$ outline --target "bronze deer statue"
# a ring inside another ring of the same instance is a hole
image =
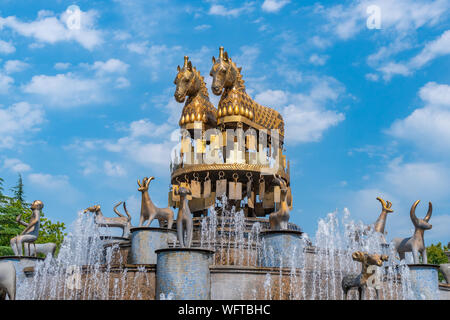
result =
[[[424,242],[424,231],[432,228],[432,225],[428,223],[431,217],[432,213],[432,204],[430,201],[428,211],[424,219],[420,219],[416,217],[415,212],[417,206],[420,201],[421,200],[417,200],[412,206],[410,212],[410,217],[415,229],[413,236],[408,238],[394,238],[392,241],[394,245],[395,251],[399,254],[400,260],[404,260],[406,252],[412,252],[414,263],[415,264],[421,263],[419,261],[419,252],[422,257],[422,263],[427,264],[427,257],[426,248]]]
[[[192,64],[186,55],[184,58],[184,64],[181,69],[179,65],[177,68],[178,73],[174,81],[176,88],[174,95],[177,102],[182,103],[186,100],[186,102],[183,108],[181,117],[178,124],[181,126],[198,121],[205,123],[210,128],[215,128],[217,124],[217,120],[216,117],[217,111],[213,104],[210,102],[208,93],[204,79]]]
[[[175,191],[175,194],[180,196],[180,205],[176,222],[177,226],[177,236],[181,247],[191,247],[193,228],[193,222],[190,209],[188,203],[187,195],[192,195],[191,190],[184,187],[180,187],[179,189]]]
[[[122,229],[122,237],[129,237],[130,233],[131,223],[131,217],[128,212],[124,202],[123,205],[124,209],[127,216],[122,215],[118,212],[117,207],[123,202],[120,202],[114,206],[114,211],[119,217],[105,217],[102,212],[100,205],[95,205],[85,209],[83,213],[91,212],[95,214],[94,222],[100,226],[111,227],[117,227]]]
[[[269,217],[270,227],[271,230],[284,230],[288,229],[288,222],[290,217],[288,204],[287,203],[287,195],[288,189],[286,181],[278,175],[274,174],[274,178],[273,183],[280,186],[280,203],[279,210],[271,213]]]
[[[168,207],[164,208],[159,208],[155,206],[150,197],[148,191],[149,185],[151,181],[155,179],[154,177],[149,177],[151,178],[144,177],[141,184],[140,179],[137,182],[139,186],[138,191],[142,192],[141,209],[139,226],[144,226],[144,222],[147,221],[145,226],[148,227],[155,218],[158,220],[160,227],[163,227],[165,222],[167,222],[167,228],[170,229],[172,228],[174,218],[174,214],[172,210]]]
[[[347,300],[347,295],[349,290],[354,288],[358,289],[359,300],[364,300],[365,294],[367,287],[367,283],[370,277],[375,274],[375,269],[370,273],[369,266],[373,265],[378,267],[382,265],[384,261],[388,261],[388,255],[373,254],[369,254],[365,252],[357,251],[352,254],[352,259],[355,261],[361,262],[361,272],[358,274],[349,274],[344,276],[342,280],[341,284],[344,294],[344,300]],[[379,290],[375,287],[376,293],[376,298],[379,299]]]

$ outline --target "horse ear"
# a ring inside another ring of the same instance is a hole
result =
[[[212,60],[213,64],[217,63],[216,62],[216,60],[214,56],[213,55]]]
[[[239,67],[238,70],[240,74],[242,70],[242,67]]]
[[[192,65],[191,61],[188,61],[188,70],[191,71],[192,71]]]
[[[177,66],[177,70],[179,73],[181,69],[179,65]]]

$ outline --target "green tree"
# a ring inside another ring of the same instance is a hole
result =
[[[19,175],[17,185],[12,188],[11,189],[14,195],[14,199],[19,201],[24,204],[25,203],[24,196],[24,187],[22,177],[20,173]]]
[[[427,252],[427,262],[430,264],[435,264],[440,265],[438,264],[448,263],[448,259],[444,252],[450,249],[446,246],[442,246],[441,242],[438,243],[429,245],[426,250]],[[443,276],[439,271],[439,281],[443,281],[444,280]]]

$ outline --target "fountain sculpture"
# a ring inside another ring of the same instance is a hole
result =
[[[174,95],[177,102],[184,103],[179,122],[181,139],[170,166],[171,176],[167,208],[158,208],[149,197],[149,185],[154,177],[137,180],[142,197],[139,225],[132,227],[131,218],[123,202],[126,217],[117,210],[122,201],[114,206],[115,218],[104,217],[98,204],[83,211],[92,212],[95,216],[79,213],[72,233],[66,237],[57,257],[48,254],[46,260],[34,261],[30,268],[18,267],[17,262],[28,257],[4,257],[0,260],[16,260],[17,299],[322,299],[435,299],[437,292],[437,269],[427,261],[423,237],[424,230],[430,229],[431,205],[425,219],[415,217],[416,201],[411,209],[411,219],[416,228],[413,237],[387,243],[385,228],[388,213],[393,212],[391,202],[378,198],[383,209],[374,225],[368,226],[352,220],[348,211],[331,213],[319,221],[313,240],[289,219],[293,205],[289,162],[284,154],[284,122],[282,116],[273,109],[259,105],[246,92],[241,71],[221,46],[218,59],[212,58],[212,92],[221,97],[216,110],[210,100],[204,79],[186,55],[174,81],[176,88]],[[23,233],[11,241],[17,255],[22,255],[18,244],[37,241],[40,213],[43,203],[35,201],[32,206],[33,216]],[[101,227],[122,228],[122,237],[105,236]],[[408,253],[413,253],[414,264],[407,264]],[[28,255],[43,252],[39,245]],[[0,263],[0,281],[6,274],[1,268],[5,261]],[[155,218],[160,227],[150,227]],[[178,207],[177,218],[174,225],[174,212]],[[372,276],[377,276],[377,284],[372,283]],[[419,264],[419,251],[424,264]],[[366,289],[374,285],[375,291]]]
[[[13,263],[9,261],[2,261],[0,264],[0,300],[5,300],[7,294],[10,300],[15,300],[16,290],[16,271]]]

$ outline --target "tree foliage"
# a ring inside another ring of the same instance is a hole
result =
[[[22,214],[22,220],[28,222],[31,216],[32,212],[30,208],[30,204],[25,201],[23,180],[19,174],[19,177],[17,185],[11,189],[14,193],[12,197],[1,194],[3,179],[0,178],[0,256],[11,255],[12,251],[10,247],[10,239],[20,234],[25,228],[25,227],[16,222],[16,219],[19,214]],[[50,219],[46,218],[44,212],[41,211],[39,236],[35,243],[55,242],[57,246],[57,252],[64,239],[66,227],[64,223],[58,221],[54,224]]]
[[[448,258],[445,253],[444,251],[448,251],[449,249],[449,244],[446,246],[442,246],[441,242],[436,243],[438,244],[431,244],[431,245],[427,247],[426,252],[427,250],[427,262],[430,264],[435,264],[440,265],[438,264],[448,263]],[[444,280],[443,276],[439,271],[439,281],[443,281]]]

